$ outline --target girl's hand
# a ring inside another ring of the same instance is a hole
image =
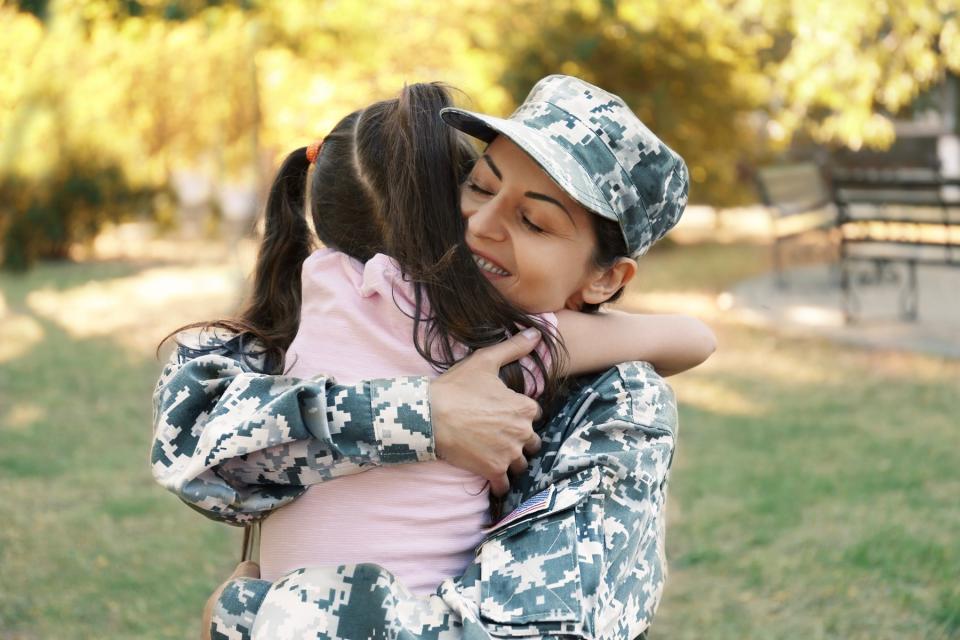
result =
[[[532,423],[540,416],[540,407],[535,401],[506,387],[497,375],[501,367],[530,353],[539,342],[540,334],[534,330],[527,330],[499,344],[479,350],[450,369],[430,384],[430,403],[437,456],[453,465],[481,476],[490,482],[491,490],[498,497],[509,490],[508,469],[517,474],[527,468],[524,453],[533,454],[540,449],[540,439],[533,430]]]

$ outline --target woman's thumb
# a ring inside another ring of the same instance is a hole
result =
[[[539,342],[541,337],[540,331],[531,327],[521,332],[498,344],[478,350],[477,354],[483,353],[485,360],[493,362],[497,369],[511,362],[518,360],[531,352]]]

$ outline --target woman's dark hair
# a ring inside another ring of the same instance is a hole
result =
[[[622,230],[617,222],[602,217],[598,215],[591,215],[592,226],[596,237],[596,245],[592,259],[596,268],[607,269],[613,266],[617,259],[628,255],[626,243]],[[603,304],[614,302],[622,296],[625,287],[622,287],[603,303],[596,304],[584,303],[579,311],[587,313],[596,313]]]
[[[420,354],[438,370],[449,368],[464,353],[495,343],[530,326],[539,328],[552,364],[549,368],[536,352],[530,354],[545,387],[541,399],[546,403],[556,396],[566,353],[551,328],[538,318],[518,310],[505,300],[481,273],[464,242],[465,222],[459,211],[459,188],[476,159],[476,152],[461,133],[441,122],[438,111],[453,104],[449,89],[437,83],[407,85],[397,98],[378,102],[347,116],[325,137],[311,174],[305,148],[296,149],[285,159],[269,192],[264,229],[248,303],[236,318],[182,327],[220,327],[256,338],[265,350],[265,374],[284,371],[284,354],[299,329],[302,264],[316,246],[304,214],[308,204],[318,240],[363,262],[377,253],[387,253],[399,263],[402,273],[414,284],[415,298],[412,341]],[[525,386],[521,366],[513,362],[500,372],[510,388],[521,392]]]

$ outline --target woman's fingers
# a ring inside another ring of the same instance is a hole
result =
[[[509,489],[507,471],[525,469],[524,451],[535,452],[539,447],[539,439],[533,431],[532,423],[540,414],[540,407],[534,400],[508,389],[499,378],[499,370],[503,365],[529,353],[540,340],[539,331],[531,330],[514,336],[504,342],[478,351],[453,367],[430,384],[431,415],[437,456],[453,465],[480,475],[488,481],[494,494],[502,495]]]
[[[528,456],[532,456],[539,452],[542,444],[541,439],[538,434],[532,433],[523,446],[523,452]]]
[[[523,473],[528,468],[528,463],[525,457],[522,456],[515,459],[510,463],[509,468],[510,474],[515,477]]]
[[[506,474],[501,474],[493,478],[488,478],[491,493],[496,496],[504,496],[509,490],[509,481]]]
[[[468,360],[483,361],[487,368],[491,367],[497,371],[506,364],[516,361],[530,353],[540,341],[541,334],[536,328],[528,328],[504,341],[494,345],[477,350]]]

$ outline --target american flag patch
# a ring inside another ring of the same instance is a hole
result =
[[[549,508],[554,491],[554,487],[551,485],[542,491],[525,500],[515,509],[495,524],[486,530],[487,534],[507,526],[529,514],[544,510]]]

